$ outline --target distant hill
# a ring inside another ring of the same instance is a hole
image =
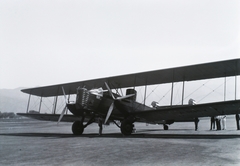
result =
[[[25,89],[23,88],[18,88],[14,89],[0,89],[0,112],[15,112],[13,113],[22,112],[26,112],[28,99],[29,96],[26,94],[21,92],[21,89]]]

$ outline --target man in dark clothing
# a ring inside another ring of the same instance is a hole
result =
[[[221,130],[221,117],[219,116],[216,117],[216,122],[217,130]]]
[[[198,129],[198,125],[199,119],[197,118],[194,119],[195,127],[195,131],[199,130]]]
[[[211,122],[210,130],[216,129],[215,128],[215,117],[211,117],[211,121],[210,124]]]
[[[199,130],[198,129],[198,125],[199,119],[198,118],[194,118],[195,127],[195,131]],[[188,104],[191,105],[196,105],[196,101],[193,99],[189,99]]]
[[[103,122],[103,121],[101,117],[98,118],[99,132],[99,136],[103,135],[102,134],[102,132],[103,126],[102,128]]]
[[[240,130],[239,121],[239,114],[236,114],[235,118],[236,117],[237,130]]]

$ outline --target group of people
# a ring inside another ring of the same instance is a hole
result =
[[[220,116],[211,117],[210,130],[214,130],[216,126],[216,130],[226,130],[226,115],[220,115],[222,116],[218,115]],[[237,130],[240,130],[239,119],[240,121],[239,114],[236,114],[235,116],[236,118]],[[198,127],[199,119],[197,118],[194,119],[195,127],[195,131],[199,130],[198,129]],[[192,99],[191,98],[188,102],[189,105],[196,105],[196,101]]]
[[[212,117],[211,118],[210,130],[211,130],[215,129],[215,125],[216,126],[216,130],[226,130],[226,115],[222,116],[218,116]]]
[[[221,115],[223,116],[219,116],[211,117],[210,128],[210,130],[226,130],[226,115]],[[240,119],[239,114],[236,114],[235,116],[236,120],[237,130],[240,130],[240,126],[239,121]],[[195,127],[196,132],[198,129],[198,125],[199,119],[197,118],[194,119]]]
[[[210,130],[211,130],[215,129],[215,124],[216,122],[216,130],[226,130],[226,116],[224,115],[225,116],[221,116],[211,117],[211,123]],[[240,121],[239,114],[236,114],[235,116],[236,120],[237,130],[240,130],[239,119]]]

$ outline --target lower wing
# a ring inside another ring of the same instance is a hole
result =
[[[58,120],[60,116],[60,114],[39,114],[23,113],[17,113],[17,115],[18,115],[31,118],[39,120],[50,121],[58,121]],[[61,121],[62,122],[73,122],[77,120],[81,120],[82,119],[73,115],[64,115]]]
[[[135,112],[134,115],[144,121],[153,122],[161,121],[162,120],[166,120],[183,121],[201,117],[211,117],[220,115],[224,115],[239,114],[240,112],[240,100],[234,100],[232,101],[228,101],[204,104],[194,105],[176,106],[164,108],[160,108],[153,110]]]

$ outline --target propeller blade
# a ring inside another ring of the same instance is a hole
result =
[[[114,101],[109,108],[107,115],[105,119],[104,125],[105,124],[106,124],[112,112],[114,107],[114,103],[116,100],[120,100],[128,98],[133,96],[136,94],[130,94],[125,96],[121,96],[116,98],[115,97],[112,92],[107,83],[105,81],[105,84],[109,92],[109,93],[112,97]]]
[[[117,96],[116,100],[120,100],[128,98],[134,96],[136,94],[129,94],[129,95],[118,97]]]
[[[113,110],[114,106],[114,101],[109,108],[106,118],[104,124],[106,124]]]
[[[64,96],[66,105],[68,103],[65,91],[62,85],[62,89]]]
[[[111,95],[114,100],[115,100],[115,98],[111,90],[106,82],[105,83],[105,84],[108,90],[110,95]]]
[[[58,124],[57,122],[58,125],[61,120],[67,109],[67,106],[65,106],[58,120]]]

